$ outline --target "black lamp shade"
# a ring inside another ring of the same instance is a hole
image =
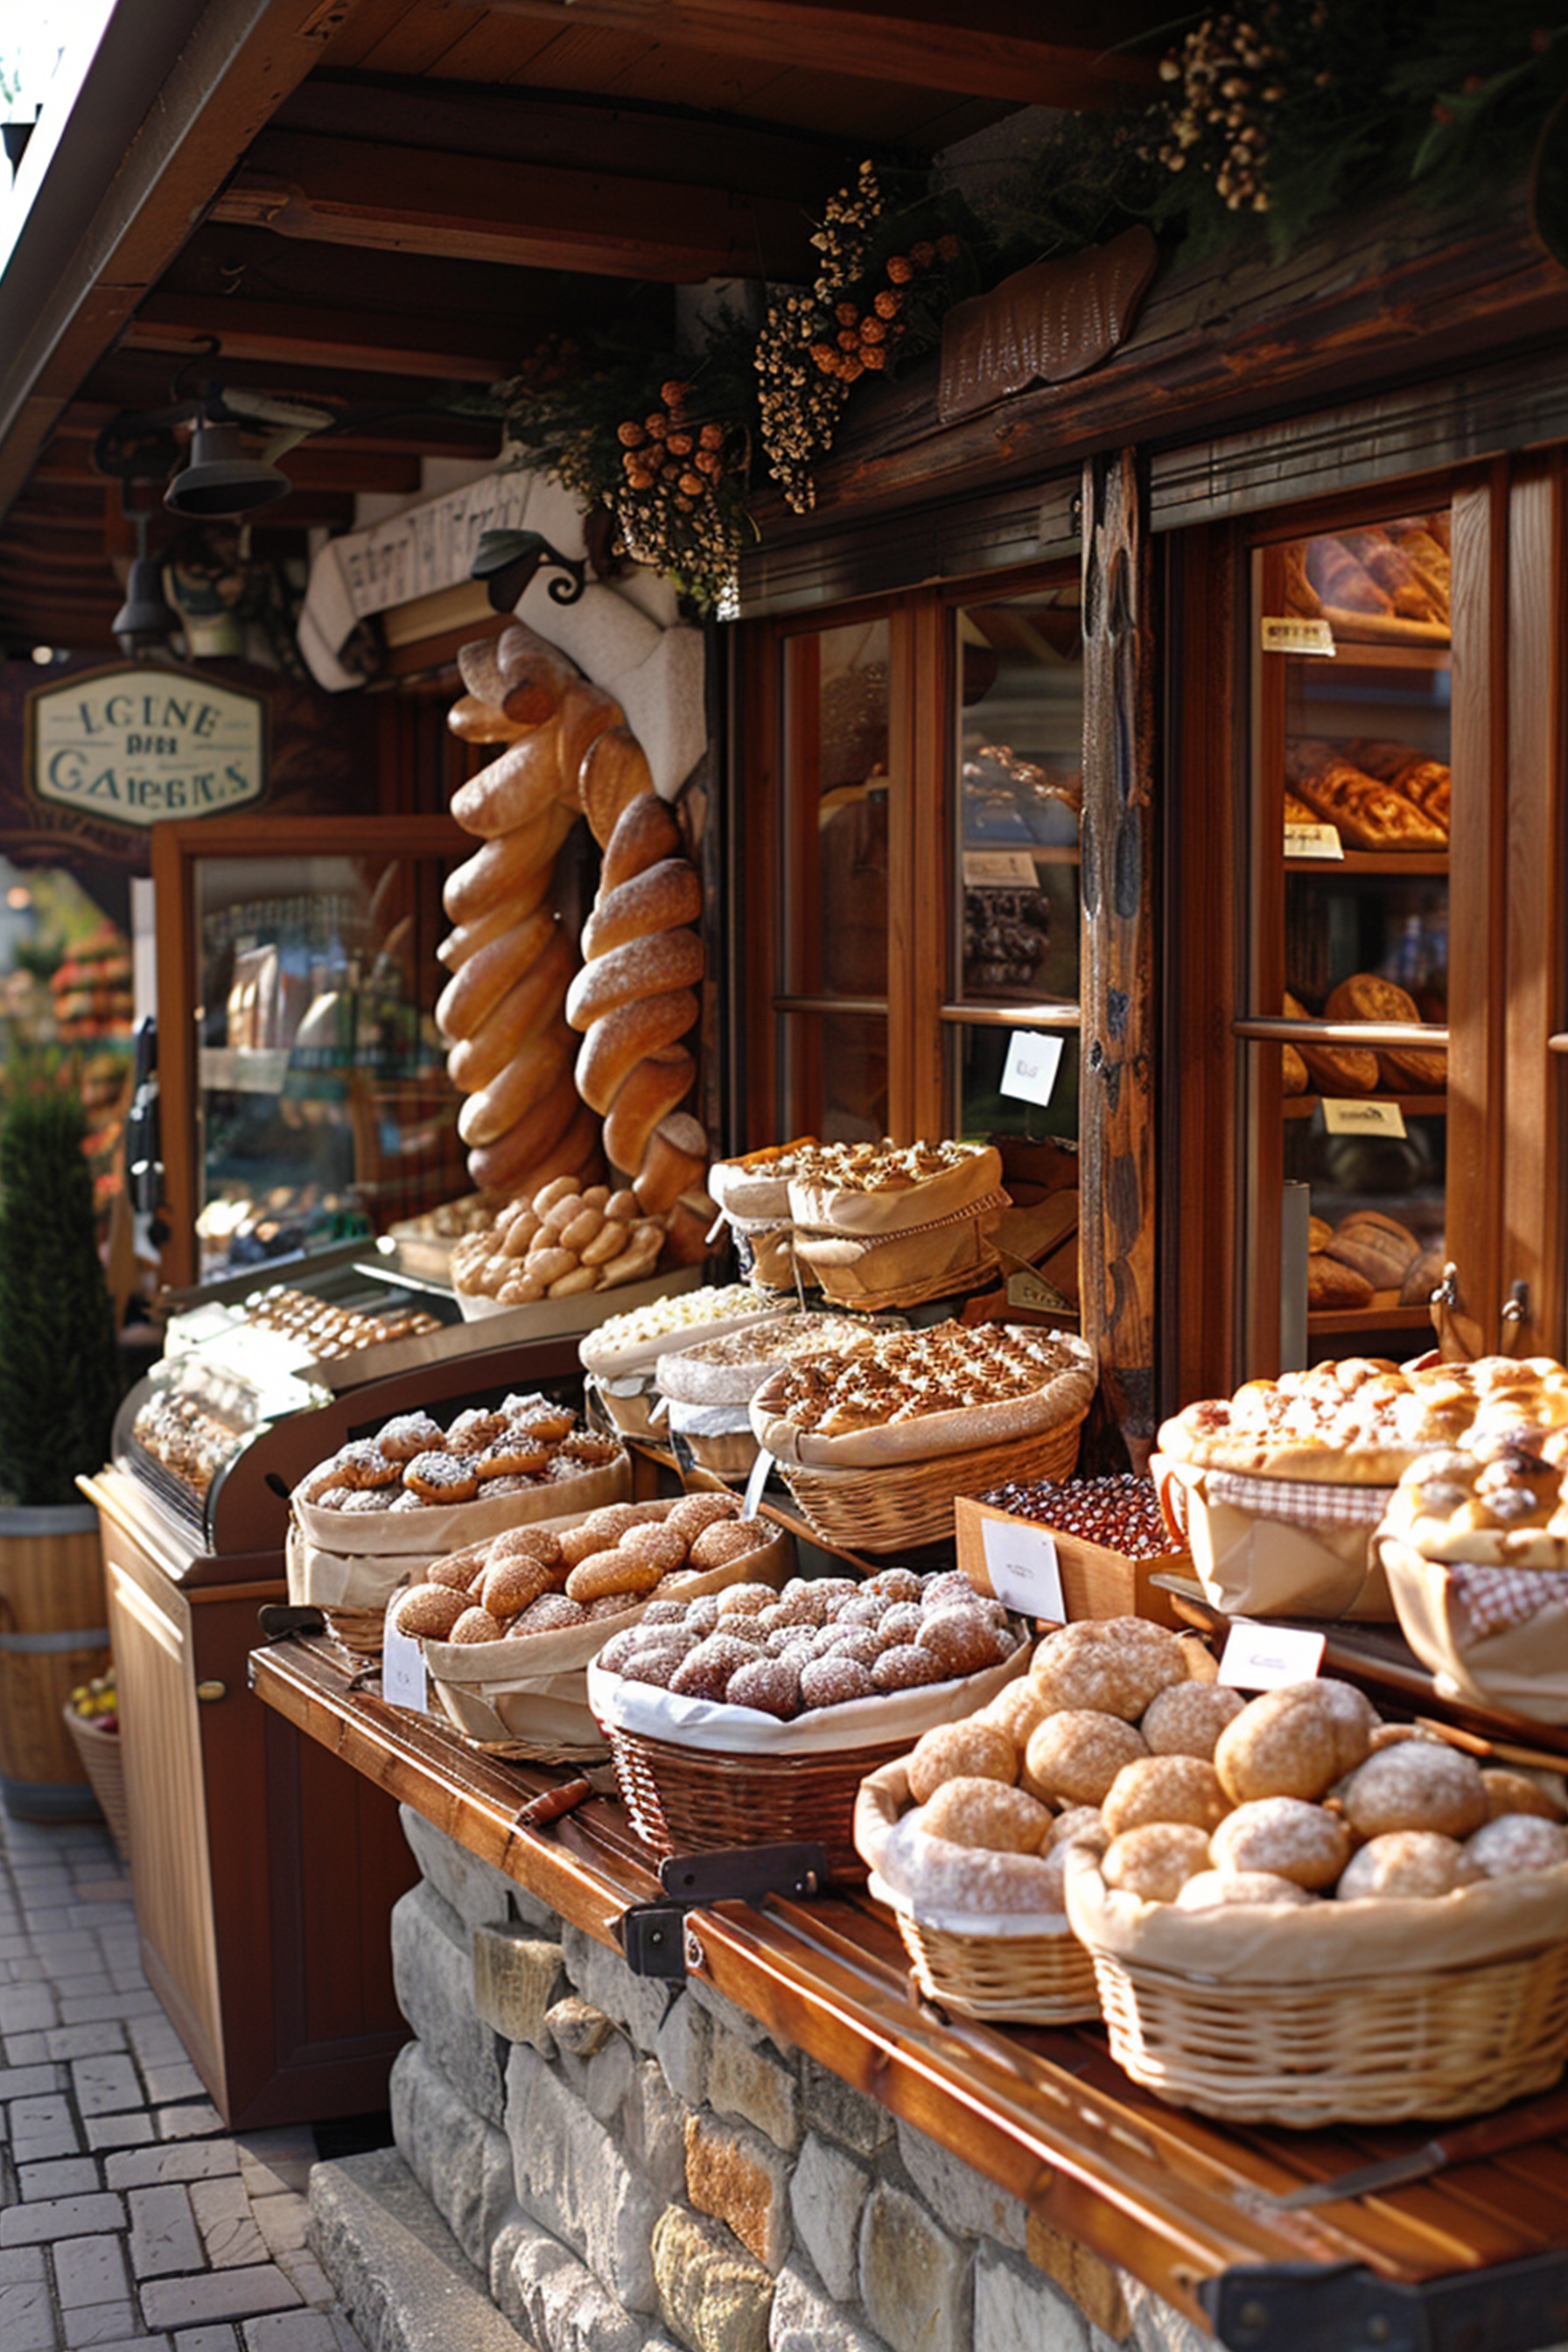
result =
[[[173,479],[165,494],[165,504],[180,514],[206,519],[233,517],[253,512],[290,494],[292,485],[278,467],[241,454],[239,428],[232,424],[204,422],[195,428],[188,465]]]
[[[125,601],[110,625],[122,653],[130,659],[166,644],[181,626],[179,617],[163,596],[161,562],[156,559],[143,555],[135,559],[131,567]]]

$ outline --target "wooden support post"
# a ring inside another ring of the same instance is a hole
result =
[[[1135,451],[1091,457],[1084,472],[1083,598],[1086,709],[1081,856],[1082,910],[1081,1262],[1083,1332],[1099,1360],[1104,1405],[1141,1472],[1151,1450],[1154,1421],[1154,966],[1152,856],[1152,651],[1150,637],[1146,489]]]

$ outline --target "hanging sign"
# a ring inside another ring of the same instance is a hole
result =
[[[77,673],[28,695],[25,773],[33,798],[110,824],[143,829],[163,820],[222,814],[261,798],[268,783],[266,697],[185,672],[145,665],[129,665],[98,672]]]
[[[1016,1097],[1042,1107],[1049,1105],[1063,1052],[1062,1038],[1046,1032],[1015,1031],[1010,1034],[1006,1057],[999,1086],[1000,1094]]]

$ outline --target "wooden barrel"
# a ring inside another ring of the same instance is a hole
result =
[[[86,1770],[63,1719],[66,1702],[74,1686],[106,1669],[110,1654],[98,1515],[90,1505],[0,1508],[0,1803],[13,1818],[42,1821],[91,1818],[99,1810]]]

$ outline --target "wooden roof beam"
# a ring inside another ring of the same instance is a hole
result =
[[[1114,48],[1115,43],[1151,30],[1171,16],[1162,0],[1079,10],[1026,0],[975,0],[960,11],[947,0],[456,0],[456,5],[553,25],[576,36],[593,29],[646,34],[663,44],[798,66],[809,58],[855,77],[1055,109],[1106,108],[1154,81],[1158,61]]]
[[[244,163],[212,206],[212,217],[320,242],[678,283],[726,276],[807,275],[811,262],[808,224],[795,204],[646,179],[303,134],[267,131],[254,142]]]
[[[344,367],[371,372],[489,383],[504,376],[517,354],[502,348],[508,339],[504,321],[490,320],[481,333],[477,322],[405,314],[373,313],[301,302],[268,302],[236,296],[218,301],[160,291],[143,302],[122,340],[128,349],[189,355],[203,351],[216,333],[221,340],[223,359]]]

